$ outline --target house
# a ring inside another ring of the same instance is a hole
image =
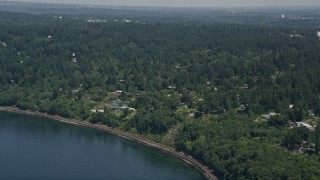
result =
[[[134,108],[128,107],[127,104],[129,102],[119,100],[116,100],[112,101],[108,104],[106,104],[106,107],[110,108],[114,110],[120,110],[122,111],[127,110],[132,111],[136,111],[136,109]]]
[[[94,113],[98,112],[103,113],[105,111],[102,109],[96,109],[98,110],[93,109],[90,111]]]
[[[289,120],[288,123],[288,128],[291,129],[295,127],[295,123],[291,120]]]
[[[74,89],[73,88],[72,93],[78,93],[80,90],[80,88],[76,89]]]
[[[99,112],[103,113],[105,111],[102,109],[91,109],[90,111],[94,113]]]
[[[245,89],[249,89],[249,85],[247,84],[248,83],[244,84],[242,88]]]
[[[169,89],[175,89],[177,87],[171,86],[166,87]]]
[[[87,22],[90,23],[106,23],[107,21],[108,20],[100,19],[88,19]]]
[[[87,20],[87,22],[92,23],[96,21],[94,20],[91,19]]]
[[[308,110],[309,115],[311,116],[315,116],[314,111],[312,110]]]
[[[315,130],[314,129],[314,127],[304,122],[297,122],[296,121],[297,127],[304,127],[311,131]]]
[[[130,23],[131,21],[132,20],[124,19],[123,22]]]
[[[74,63],[78,62],[77,61],[77,58],[73,58],[70,60]]]
[[[264,117],[268,119],[272,117],[272,116],[276,116],[280,114],[274,112],[270,112],[270,113],[262,115]]]
[[[128,107],[128,110],[131,111],[137,111],[135,110],[137,109],[133,108]]]
[[[135,108],[133,108],[125,106],[122,106],[118,109],[123,110],[136,111]]]
[[[117,95],[118,94],[122,94],[123,91],[121,90],[116,90]]]
[[[85,96],[81,98],[83,101],[90,101],[92,99],[89,97]]]
[[[304,36],[293,34],[291,34],[290,37],[292,38],[297,37],[298,38],[302,38]]]
[[[300,144],[298,151],[301,153],[315,153],[316,151],[316,145],[314,143],[310,143],[306,141],[303,141],[302,144]]]

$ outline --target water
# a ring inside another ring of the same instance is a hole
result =
[[[3,112],[0,111],[0,179],[86,179],[108,179],[112,180],[131,179],[136,179],[140,180],[147,179],[158,180],[201,179],[205,179],[203,175],[192,166],[172,156],[166,154],[154,149],[93,129],[66,124],[42,118],[11,113]]]

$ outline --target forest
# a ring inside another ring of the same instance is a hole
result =
[[[311,20],[295,19],[301,26],[292,26],[294,19],[277,19],[276,23],[267,25],[256,22],[250,22],[250,17],[241,17],[244,22],[230,22],[228,16],[220,15],[221,21],[199,22],[189,17],[183,21],[169,21],[163,17],[154,19],[136,16],[131,17],[64,13],[32,14],[0,12],[0,106],[10,106],[102,124],[140,135],[173,147],[192,156],[208,165],[221,179],[320,179],[320,126],[317,126],[320,113],[320,40],[317,34],[317,25],[302,26]]]

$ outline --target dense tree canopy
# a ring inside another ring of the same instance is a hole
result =
[[[315,28],[293,28],[288,25],[277,27],[262,26],[255,23],[248,24],[215,22],[171,22],[158,20],[143,22],[139,21],[107,18],[103,21],[96,22],[88,21],[84,15],[76,18],[72,15],[63,14],[64,18],[51,15],[37,15],[10,13],[0,13],[0,32],[0,106],[14,105],[20,108],[89,121],[93,123],[99,123],[136,133],[173,146],[204,162],[223,178],[232,179],[318,179],[320,175],[319,166],[320,129],[318,125],[314,131],[301,127],[292,127],[290,123],[311,121],[316,123],[320,114],[320,42]],[[302,148],[311,150],[304,154],[297,152]],[[313,152],[312,144],[317,146]]]

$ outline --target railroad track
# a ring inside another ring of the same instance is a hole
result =
[[[9,106],[11,107],[5,106],[0,106],[0,110],[5,111],[18,113],[36,116],[47,118],[53,120],[59,121],[65,123],[71,124],[88,127],[104,131],[121,137],[130,140],[134,141],[147,146],[155,148],[172,155],[189,163],[196,167],[199,170],[209,179],[214,180],[218,180],[218,179],[209,168],[201,163],[197,160],[181,152],[176,151],[175,149],[156,142],[150,140],[137,135],[133,134],[117,129],[108,127],[104,125],[95,124],[89,123],[91,122],[82,121],[74,119],[64,118],[60,116],[56,115],[49,115],[44,113],[36,112],[28,110],[21,110],[15,107]]]

